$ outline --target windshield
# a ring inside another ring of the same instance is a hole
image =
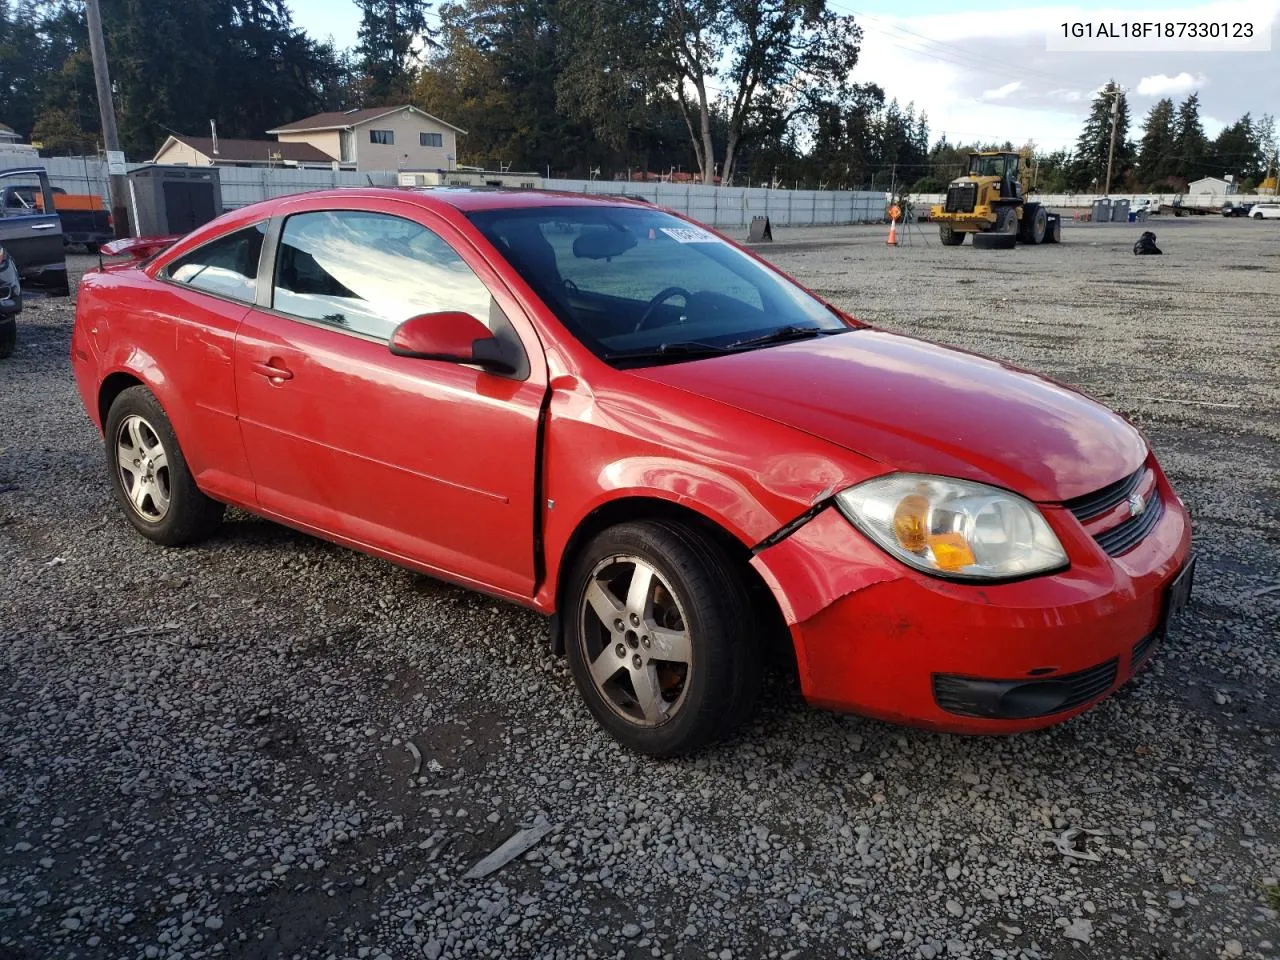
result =
[[[476,211],[470,218],[580,341],[604,360],[674,361],[726,350],[762,347],[785,339],[850,330],[838,316],[811,295],[708,231],[660,211],[641,208],[583,206]]]
[[[1006,158],[1002,156],[982,156],[974,155],[970,157],[969,174],[975,176],[987,176],[1004,177],[1005,173]]]

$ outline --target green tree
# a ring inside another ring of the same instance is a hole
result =
[[[1183,178],[1189,181],[1206,175],[1208,171],[1207,158],[1209,145],[1199,115],[1199,102],[1198,91],[1189,95],[1179,106],[1174,124],[1174,150],[1177,167]]]
[[[565,47],[557,88],[561,109],[590,123],[599,134],[617,143],[628,119],[650,109],[655,95],[675,103],[683,117],[694,157],[705,183],[713,183],[718,169],[726,183],[732,179],[739,151],[752,137],[775,134],[778,119],[785,125],[814,116],[826,102],[843,103],[853,90],[848,74],[856,62],[861,33],[851,17],[835,14],[824,0],[560,0]],[[723,138],[717,146],[716,127],[723,122]]]
[[[426,19],[430,4],[423,0],[359,0],[362,16],[356,52],[366,84],[364,95],[369,105],[381,105],[404,100],[409,96],[418,64],[426,49],[433,41]]]
[[[1137,166],[1143,182],[1149,188],[1159,185],[1177,172],[1173,100],[1169,98],[1163,98],[1153,105],[1146,117],[1137,157]]]
[[[1233,124],[1224,128],[1211,144],[1208,153],[1210,157],[1210,169],[1218,171],[1217,176],[1231,175],[1238,181],[1248,180],[1259,181],[1264,174],[1263,151],[1255,124],[1250,114],[1246,113]]]
[[[1073,187],[1084,190],[1096,188],[1099,192],[1106,188],[1108,165],[1110,159],[1112,187],[1123,180],[1133,161],[1133,145],[1128,141],[1129,115],[1127,100],[1121,88],[1113,80],[1108,82],[1094,98],[1090,112],[1076,146],[1070,180]],[[1114,126],[1114,150],[1112,150],[1113,122]]]

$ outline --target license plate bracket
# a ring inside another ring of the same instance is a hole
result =
[[[1161,620],[1161,634],[1167,633],[1170,621],[1185,610],[1191,597],[1196,563],[1196,559],[1193,555],[1166,589]]]

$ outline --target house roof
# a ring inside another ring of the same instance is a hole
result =
[[[310,144],[261,140],[219,138],[215,154],[212,138],[181,135],[171,135],[157,153],[163,152],[171,141],[181,142],[212,160],[232,162],[265,162],[275,159],[287,162],[316,163],[330,163],[336,159]]]
[[[466,131],[452,124],[411,105],[401,104],[342,111],[334,111],[321,113],[265,131],[270,134],[310,131],[349,129],[378,119],[402,110],[411,110],[435,122],[465,135]]]

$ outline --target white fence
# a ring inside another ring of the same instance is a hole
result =
[[[363,186],[394,186],[397,173],[384,171],[364,172],[285,168],[221,167],[219,173],[224,207],[232,208],[284,195],[338,187]],[[47,171],[52,185],[63,188],[69,193],[96,193],[106,198],[108,194],[106,162],[93,158],[43,158],[33,161],[25,157],[0,155],[0,169],[42,165]],[[131,170],[145,165],[129,164]]]
[[[833,225],[883,221],[889,194],[877,191],[822,191],[710,186],[695,184],[645,183],[548,179],[543,182],[546,189],[580,193],[635,196],[682,213],[711,226],[744,227],[756,216],[768,216],[772,224],[786,226]],[[228,209],[275,197],[321,189],[357,186],[395,186],[398,177],[395,171],[352,172],[321,169],[222,167],[219,171],[224,206]],[[46,167],[52,184],[73,193],[107,194],[106,162],[93,158],[47,158],[33,160],[23,156],[0,154],[0,169],[38,165]],[[1053,208],[1091,208],[1094,195],[1061,195],[1037,195],[1038,201]],[[1204,208],[1219,207],[1227,200],[1251,200],[1257,197],[1206,195],[1183,195],[1182,206]],[[917,214],[925,214],[929,205],[943,202],[943,195],[916,194],[910,197]],[[1116,195],[1112,199],[1149,200],[1154,204],[1173,204],[1174,195]]]
[[[1154,206],[1162,204],[1171,205],[1177,200],[1182,206],[1200,208],[1221,207],[1226,201],[1241,202],[1256,202],[1270,197],[1251,195],[1191,194],[1133,194],[1114,193],[1107,195],[1113,200],[1129,200],[1131,207],[1140,201],[1147,200]],[[1105,195],[1065,194],[1033,194],[1031,198],[1050,208],[1091,208],[1095,200]],[[929,205],[944,203],[945,194],[912,194],[910,198],[918,212],[924,212]]]
[[[798,226],[843,224],[884,220],[887,196],[884,192],[858,191],[810,191],[663,183],[634,183],[623,181],[592,181],[549,179],[544,182],[545,189],[584,193],[633,196],[685,214],[698,221],[713,226],[746,226],[754,216],[768,216],[772,224]]]
[[[876,192],[804,191],[698,185],[569,180],[546,180],[544,188],[591,194],[627,194],[676,210],[713,226],[746,226],[754,216],[767,215],[774,224],[785,225],[845,224],[883,219],[887,194]],[[355,172],[318,169],[221,167],[219,173],[224,208],[232,208],[283,195],[347,186],[394,186],[398,177],[395,171]],[[107,197],[106,162],[93,158],[47,158],[36,161],[0,155],[0,169],[43,164],[53,185],[72,193],[95,193]],[[130,163],[130,170],[142,165]]]

